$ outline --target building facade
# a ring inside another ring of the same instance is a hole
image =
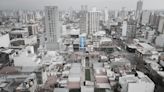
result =
[[[143,5],[143,1],[139,0],[137,3],[136,14],[136,20],[139,22],[141,22],[141,18],[140,20],[142,11]]]
[[[127,21],[125,21],[123,22],[122,31],[122,36],[127,36]]]
[[[164,15],[161,15],[160,18],[158,27],[158,31],[161,35],[162,34],[164,33]]]
[[[149,22],[151,12],[147,10],[146,10],[142,12],[142,19],[141,23],[144,25],[147,25]]]
[[[88,28],[89,32],[89,35],[91,35],[98,31],[99,31],[100,27],[99,22],[100,24],[100,15],[101,13],[94,8],[93,10],[88,13],[88,18],[89,22],[88,20],[89,26],[88,25],[89,30]]]
[[[82,7],[81,11],[80,22],[80,33],[88,33],[88,15],[87,6],[82,6],[81,9]]]
[[[45,23],[46,35],[47,39],[46,48],[48,50],[57,50],[58,48],[58,39],[59,41],[58,36],[60,30],[59,29],[59,14],[58,7],[56,6],[46,6],[45,9]]]
[[[0,35],[0,47],[9,47],[10,45],[10,43],[9,34],[4,34],[6,35]]]

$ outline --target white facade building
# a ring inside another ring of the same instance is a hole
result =
[[[59,14],[58,7],[56,6],[46,6],[45,9],[45,24],[46,30],[47,42],[46,46],[47,50],[57,50],[58,48],[58,37],[60,33],[59,30],[60,32],[59,23]]]
[[[119,78],[119,84],[120,82],[122,89],[121,87],[121,92],[154,92],[155,85],[152,80],[141,72],[137,72],[138,76],[131,75],[127,75]]]
[[[156,38],[155,42],[156,46],[160,47],[164,47],[164,34],[161,35],[160,35]]]
[[[164,33],[164,15],[161,15],[160,17],[158,29],[158,32],[162,34]]]
[[[82,6],[80,20],[80,33],[88,33],[88,15],[87,6]]]
[[[66,25],[62,25],[62,36],[66,36],[68,34],[67,31],[66,27],[68,27]]]
[[[14,59],[14,65],[18,67],[21,67],[19,66],[24,67],[37,67],[35,68],[39,67],[39,64],[41,60],[38,58],[37,57],[37,56],[34,52],[34,47],[33,46],[29,46],[24,49],[20,51],[17,51],[18,54],[15,55],[13,59]]]
[[[127,21],[125,21],[123,22],[122,31],[122,36],[127,36]]]
[[[10,43],[9,34],[4,34],[6,35],[0,35],[0,47],[9,47]]]
[[[29,35],[37,35],[39,30],[39,25],[36,23],[32,23],[28,24],[28,29]]]
[[[107,24],[109,19],[109,15],[108,8],[106,6],[105,9],[103,11],[103,21],[106,25]]]
[[[27,37],[29,38],[24,38],[24,41],[25,45],[30,45],[37,44],[37,36],[33,35],[31,36]]]
[[[96,10],[96,8],[93,8],[92,11],[91,10],[88,14],[88,18],[89,22],[88,20],[89,24],[89,30],[88,28],[89,32],[90,35],[98,31],[99,31],[100,27],[99,23],[100,19],[100,16],[101,12]]]
[[[148,24],[149,22],[151,12],[146,10],[147,11],[143,11],[142,14],[142,19],[141,23],[144,25]]]

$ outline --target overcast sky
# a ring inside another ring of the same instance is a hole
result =
[[[139,0],[0,0],[0,9],[22,9],[20,8],[25,9],[42,9],[45,7],[43,6],[50,5],[56,5],[61,9],[66,9],[70,7],[74,8],[78,8],[79,9],[81,5],[83,5],[85,4],[89,6],[89,8],[94,7],[100,8],[101,9],[105,7],[108,7],[108,9],[120,9],[122,7],[127,7],[127,9],[135,9],[136,7],[136,2]],[[164,0],[142,0],[144,1],[144,5],[143,8],[146,9],[164,9]]]

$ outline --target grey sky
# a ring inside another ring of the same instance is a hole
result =
[[[71,7],[76,8],[80,8],[80,6],[86,4],[91,7],[95,7],[93,6],[100,8],[108,7],[110,9],[120,9],[122,7],[127,7],[129,9],[135,9],[136,7],[136,2],[139,0],[0,0],[0,9],[14,9],[12,8],[19,9],[44,9],[42,8],[46,5],[55,5],[59,6],[60,9],[65,9]],[[164,0],[144,0],[144,4],[143,8],[146,9],[164,9]]]

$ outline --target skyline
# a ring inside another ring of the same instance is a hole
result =
[[[122,7],[126,7],[128,9],[136,9],[137,1],[139,0],[87,0],[89,1],[85,0],[66,0],[69,2],[67,2],[64,0],[11,0],[13,1],[9,0],[0,0],[1,1],[0,5],[0,9],[44,9],[44,6],[49,6],[49,5],[53,6],[55,5],[59,7],[59,9],[67,9],[71,7],[74,9],[80,9],[81,5],[88,5],[89,7],[89,9],[93,7],[97,7],[99,9],[104,9],[105,7],[109,8],[107,9],[118,10],[122,8]],[[154,9],[152,10],[160,9],[164,9],[163,2],[164,4],[164,1],[162,0],[143,0],[143,9]],[[154,5],[158,5],[159,6],[154,6]]]
[[[163,7],[164,0],[87,0],[14,0],[0,0],[0,77],[0,92],[164,92],[164,16],[164,5]]]

